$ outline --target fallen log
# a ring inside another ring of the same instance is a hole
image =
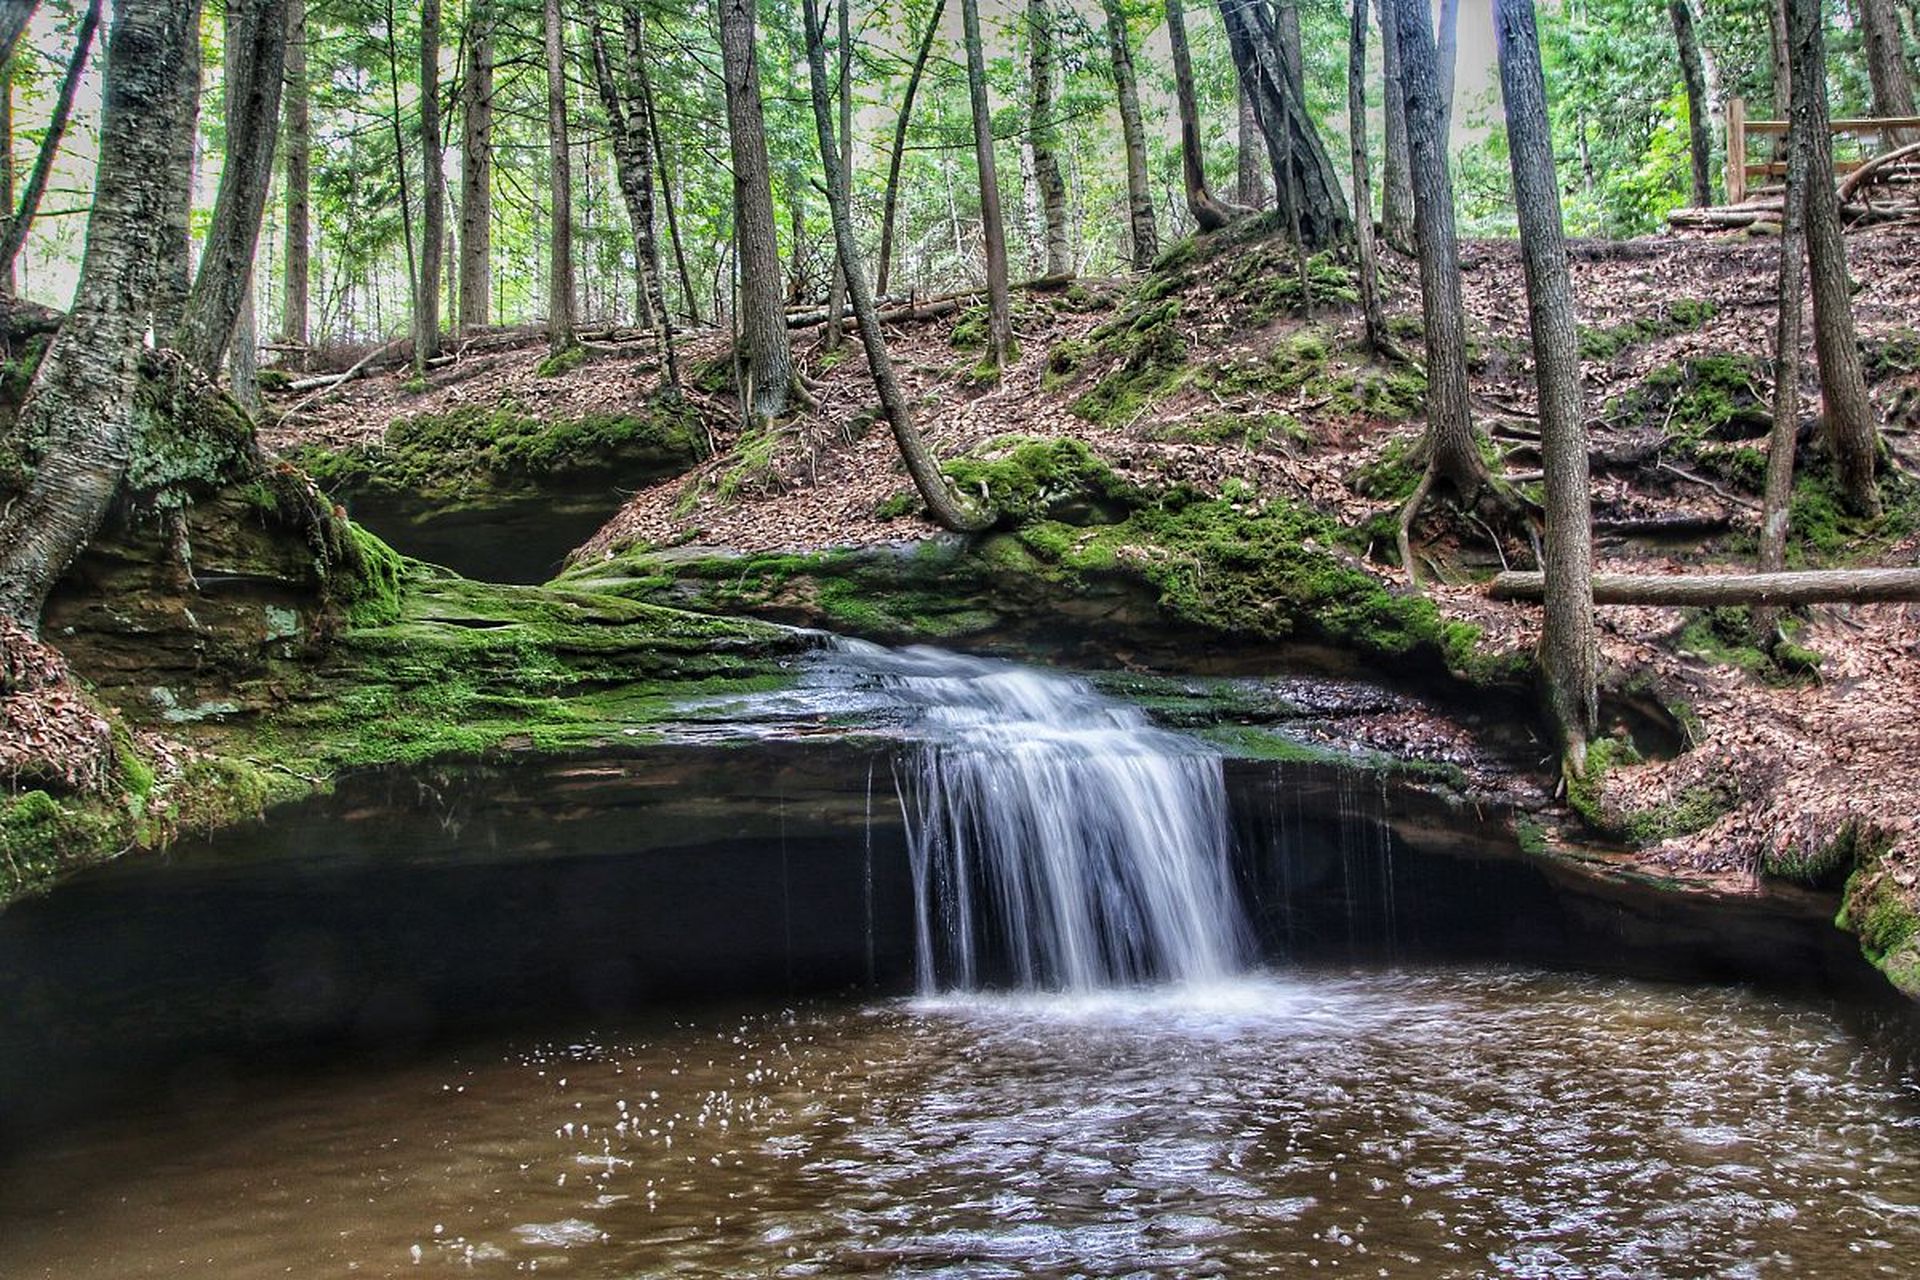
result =
[[[1920,568],[1798,571],[1766,574],[1695,575],[1595,574],[1592,581],[1595,604],[1698,606],[1750,605],[1786,607],[1818,603],[1920,602]],[[1496,575],[1488,591],[1492,599],[1539,602],[1545,593],[1543,573],[1510,571]]]

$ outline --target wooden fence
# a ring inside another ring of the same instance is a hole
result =
[[[1726,114],[1728,143],[1725,175],[1728,205],[1743,204],[1751,192],[1750,179],[1785,177],[1785,161],[1771,155],[1757,162],[1749,156],[1749,138],[1755,136],[1783,138],[1790,127],[1787,121],[1748,119],[1746,100],[1736,97],[1729,101]],[[1876,144],[1863,158],[1835,158],[1835,177],[1852,172],[1878,152],[1884,152],[1920,134],[1920,117],[1892,117],[1888,118],[1847,118],[1831,120],[1828,128],[1835,137],[1845,136]]]

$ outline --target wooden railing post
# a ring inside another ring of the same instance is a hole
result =
[[[1730,100],[1726,114],[1728,135],[1728,142],[1725,181],[1729,205],[1739,205],[1745,201],[1747,192],[1747,142],[1746,119],[1747,104],[1744,98],[1736,96]]]

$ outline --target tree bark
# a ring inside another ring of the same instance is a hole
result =
[[[165,201],[161,211],[162,225],[156,248],[159,277],[153,296],[152,330],[161,345],[172,343],[183,321],[192,284],[192,211],[202,58],[199,30],[201,0],[190,0],[194,36],[176,70],[182,82],[168,104],[177,116],[167,121],[164,133],[170,145]]]
[[[1042,275],[1067,276],[1074,272],[1067,230],[1066,191],[1057,154],[1058,132],[1054,119],[1053,82],[1054,14],[1049,0],[1028,0],[1026,11],[1029,42],[1029,77],[1031,97],[1031,144],[1035,183],[1038,191],[1043,227]]]
[[[1397,14],[1394,0],[1376,0],[1382,33],[1383,55],[1383,145],[1381,230],[1386,242],[1403,251],[1410,251],[1413,245],[1413,200],[1407,144],[1407,120],[1399,50]]]
[[[847,284],[870,372],[897,444],[917,489],[937,524],[962,533],[982,530],[993,524],[993,513],[978,511],[953,492],[913,419],[909,402],[897,383],[870,287],[858,258],[851,216],[849,187],[837,152],[816,0],[804,0],[804,20],[815,123],[825,174],[829,209],[837,250],[846,269]]]
[[[287,0],[288,39],[282,125],[285,151],[285,241],[283,255],[283,303],[281,335],[288,343],[304,345],[309,342],[311,259],[311,132],[308,51],[309,26],[306,0]]]
[[[938,35],[946,0],[936,0],[914,58],[896,124],[885,189],[876,290],[881,297],[888,293],[894,239],[899,175],[904,153],[904,145],[914,103],[934,42]]]
[[[34,632],[48,592],[99,527],[125,476],[134,444],[132,406],[159,266],[157,238],[165,231],[178,145],[169,127],[189,117],[179,99],[190,81],[184,65],[197,45],[197,6],[169,0],[117,0],[108,48],[96,189],[79,281],[68,316],[45,356],[13,427],[15,440],[33,443],[35,468],[25,488],[0,509],[0,610]]]
[[[1349,128],[1356,222],[1356,242],[1366,340],[1369,350],[1378,354],[1386,339],[1373,223],[1368,152],[1365,77],[1368,13],[1367,0],[1354,0],[1350,17],[1348,83]]]
[[[1596,574],[1592,580],[1595,605],[1647,605],[1711,607],[1738,605],[1779,608],[1819,603],[1879,603],[1920,601],[1920,568],[1883,568],[1875,569],[1827,570],[1762,574],[1670,575]],[[1541,573],[1506,572],[1496,575],[1488,592],[1493,599],[1540,600],[1544,593]]]
[[[1183,0],[1166,0],[1165,9],[1176,84],[1176,95],[1180,120],[1182,165],[1187,205],[1201,231],[1213,231],[1225,226],[1235,212],[1213,196],[1206,182],[1203,144],[1195,83],[1185,24]]]
[[[1707,89],[1699,42],[1695,29],[1689,0],[1669,0],[1668,9],[1682,69],[1688,108],[1691,173],[1691,198],[1694,208],[1706,208],[1714,204],[1711,176],[1712,144],[1707,107]]]
[[[1013,345],[1003,214],[999,194],[978,7],[978,0],[962,0],[963,24],[972,125],[979,187],[987,280],[989,314],[988,355],[996,376],[1011,362]]]
[[[1784,570],[1800,414],[1801,351],[1805,284],[1805,216],[1811,147],[1802,121],[1796,121],[1789,128],[1779,252],[1778,297],[1773,368],[1774,390],[1761,523],[1758,569],[1765,574]],[[1769,638],[1778,619],[1770,610],[1755,614],[1755,635]]]
[[[660,327],[667,387],[679,389],[678,362],[671,321],[664,295],[658,240],[654,228],[654,198],[651,142],[638,81],[645,59],[643,13],[638,4],[622,4],[625,86],[616,78],[606,39],[597,15],[589,26],[596,83],[606,113],[619,184],[632,228],[638,280],[638,312],[642,327]]]
[[[1830,440],[1845,501],[1858,514],[1879,510],[1876,476],[1879,440],[1873,411],[1864,380],[1851,305],[1851,288],[1837,193],[1832,182],[1811,177],[1833,173],[1825,65],[1825,41],[1821,0],[1789,0],[1792,125],[1808,137],[1808,181],[1806,185],[1806,238],[1813,307],[1814,335]]]
[[[1546,605],[1540,651],[1550,707],[1569,776],[1584,776],[1587,744],[1598,723],[1598,653],[1593,610],[1588,442],[1583,416],[1579,348],[1551,132],[1533,0],[1503,0],[1494,10],[1498,55],[1539,394],[1546,514],[1543,560]]]
[[[203,252],[177,336],[176,347],[193,364],[212,375],[221,368],[243,302],[251,288],[253,262],[271,178],[278,131],[287,35],[285,0],[228,0],[226,71],[234,108],[229,124],[226,157]]]
[[[662,208],[666,219],[669,241],[675,258],[682,291],[685,313],[696,325],[701,322],[700,312],[680,234],[666,151],[655,111],[647,61],[643,54],[631,62],[634,87],[645,119],[646,131],[652,150],[652,171],[657,175]],[[663,282],[660,291],[663,313],[667,311]]]
[[[1415,234],[1419,263],[1428,370],[1426,401],[1428,422],[1424,445],[1428,478],[1448,481],[1465,501],[1473,501],[1492,479],[1475,441],[1470,414],[1465,323],[1451,175],[1441,129],[1437,51],[1425,14],[1426,0],[1391,0],[1396,9],[1401,72],[1406,101],[1410,166],[1415,206]],[[1408,521],[1426,494],[1420,492],[1406,510]]]
[[[1295,175],[1302,194],[1299,206],[1302,239],[1308,249],[1327,248],[1345,239],[1351,231],[1351,219],[1342,184],[1322,141],[1277,54],[1276,27],[1263,5],[1253,0],[1218,0],[1237,74],[1252,96],[1268,152],[1278,200],[1284,200],[1289,172]]]
[[[1236,97],[1238,108],[1237,144],[1238,154],[1236,197],[1241,205],[1254,210],[1264,208],[1267,200],[1264,175],[1266,143],[1261,133],[1254,102],[1244,82],[1236,78]]]
[[[1859,14],[1869,73],[1874,115],[1881,117],[1910,117],[1916,114],[1912,74],[1892,0],[1859,0]]]
[[[446,200],[439,104],[439,65],[441,34],[441,0],[422,0],[420,66],[421,113],[422,215],[420,277],[414,315],[415,361],[417,369],[440,354],[440,285],[446,228]]]
[[[837,51],[839,131],[838,144],[844,188],[850,193],[853,179],[852,42],[850,15],[851,0],[841,0],[835,7],[838,21]],[[842,340],[842,316],[846,300],[846,266],[836,247],[834,271],[829,291],[829,318],[825,332],[825,347],[830,350],[838,349]]]
[[[561,0],[543,0],[543,25],[547,83],[549,175],[551,208],[548,276],[549,290],[548,313],[550,350],[557,354],[575,346],[575,290],[572,254],[572,171],[566,105],[567,94],[565,24]]]
[[[14,54],[31,19],[38,6],[38,0],[6,0],[5,4],[0,6],[0,65],[8,62]]]
[[[740,299],[739,320],[749,391],[744,407],[751,419],[765,423],[785,412],[794,373],[781,293],[782,282],[755,46],[755,12],[752,0],[717,0],[732,158]]]
[[[494,81],[494,10],[492,0],[470,0],[467,12],[465,68],[461,90],[462,125],[458,326],[462,333],[488,325],[491,314],[491,273],[492,144]]]
[[[16,209],[13,204],[10,63],[0,60],[0,76],[8,76],[4,89],[8,98],[8,127],[5,133],[7,178],[0,211],[8,211],[4,237],[0,237],[0,293],[11,294],[17,258],[29,232],[65,134],[76,94],[101,17],[102,0],[91,0],[83,16],[38,155]]]
[[[1458,57],[1458,36],[1459,0],[1440,0],[1438,24],[1439,100],[1441,112],[1441,136],[1444,143],[1450,147]]]
[[[1122,129],[1127,184],[1130,237],[1130,261],[1135,270],[1150,269],[1159,252],[1153,194],[1147,168],[1145,135],[1141,116],[1136,75],[1124,8],[1119,0],[1102,0]]]
[[[14,143],[12,67],[10,59],[0,59],[0,230],[4,230],[15,204],[16,183],[13,153]],[[13,262],[9,261],[5,271],[0,273],[0,298],[11,298],[16,291],[17,279]]]

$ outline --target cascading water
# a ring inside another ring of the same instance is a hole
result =
[[[897,777],[909,834],[917,899],[918,978],[923,993],[1006,983],[1029,989],[1084,991],[1151,982],[1205,983],[1239,972],[1250,950],[1250,932],[1232,882],[1224,778],[1220,757],[1195,740],[1154,727],[1139,710],[1105,697],[1084,680],[926,648],[892,650],[846,641],[842,655],[911,715],[922,746]]]

